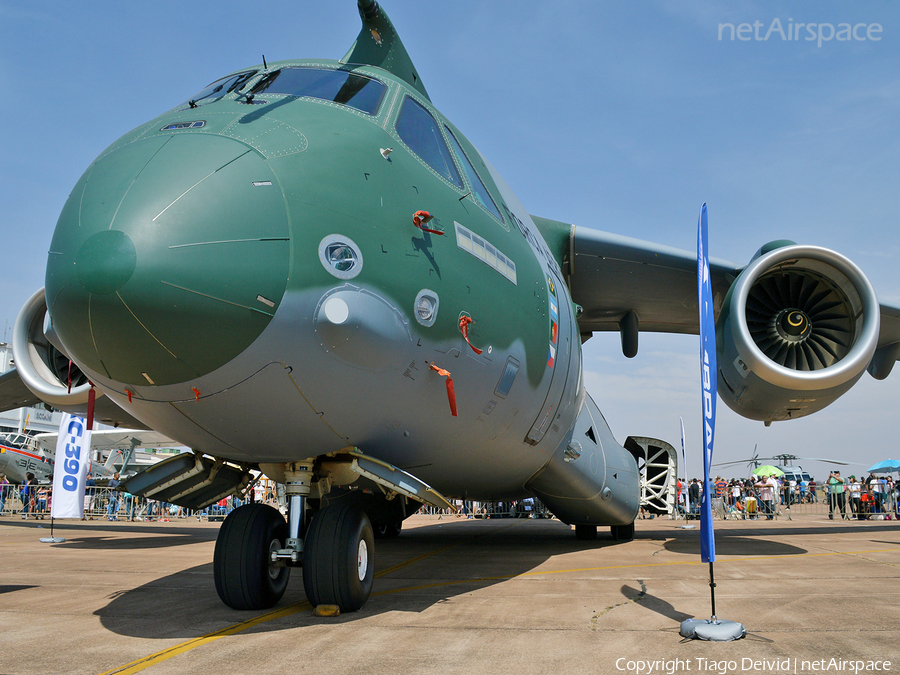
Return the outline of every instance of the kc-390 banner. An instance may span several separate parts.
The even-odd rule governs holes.
[[[53,475],[53,487],[51,507],[51,518],[76,518],[81,519],[84,515],[84,501],[87,471],[90,461],[91,433],[84,419],[70,414],[64,414],[60,424]]]
[[[715,427],[717,370],[715,336],[715,323],[708,256],[707,206],[705,202],[701,207],[698,225],[698,288],[700,339],[700,364],[701,368],[703,436],[703,489],[701,503],[701,558],[703,562],[715,562],[715,547],[711,507],[712,491],[709,474],[712,459]]]

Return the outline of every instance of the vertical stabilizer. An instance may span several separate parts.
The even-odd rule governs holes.
[[[348,64],[363,64],[379,67],[404,80],[430,101],[429,97],[405,48],[388,16],[375,0],[358,0],[359,10],[363,25],[355,42],[341,61]]]

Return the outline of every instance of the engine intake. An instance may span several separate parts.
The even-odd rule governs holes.
[[[855,384],[871,360],[877,344],[880,325],[880,308],[872,286],[859,268],[844,256],[824,248],[790,245],[760,255],[752,261],[729,290],[717,326],[720,395],[727,405],[743,416],[768,422],[799,417],[818,411],[835,400]]]
[[[18,373],[24,384],[37,396],[54,407],[81,406],[87,403],[90,386],[88,379],[60,348],[54,345],[48,337],[52,333],[52,329],[45,332],[44,328],[47,311],[44,288],[33,294],[20,311],[14,326],[12,343],[13,355]]]

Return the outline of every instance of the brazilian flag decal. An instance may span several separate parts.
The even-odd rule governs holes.
[[[548,289],[550,312],[550,340],[547,367],[553,368],[555,364],[558,340],[559,327],[559,319],[558,302],[556,294],[555,285],[549,275],[547,279],[548,285]]]

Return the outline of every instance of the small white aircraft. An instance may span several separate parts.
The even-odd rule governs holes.
[[[105,429],[93,431],[91,437],[91,456],[96,461],[103,460],[103,464],[91,466],[90,472],[96,478],[104,479],[112,477],[116,472],[125,477],[160,461],[170,455],[153,455],[139,452],[139,450],[168,448],[180,448],[180,444],[163,434],[153,431],[129,429]],[[52,457],[56,447],[58,436],[57,431],[35,435],[34,440],[43,454]]]
[[[11,484],[21,484],[25,482],[27,473],[32,473],[38,482],[45,482],[49,480],[53,470],[53,454],[44,450],[33,437],[19,433],[0,434],[0,474],[4,474]]]

